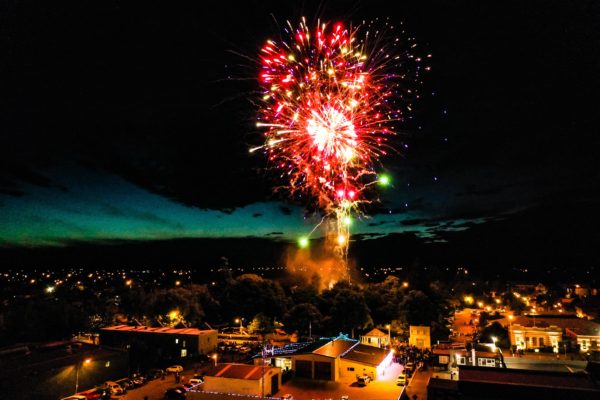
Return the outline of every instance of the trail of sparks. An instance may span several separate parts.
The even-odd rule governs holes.
[[[309,29],[304,19],[295,29],[290,22],[284,32],[288,37],[279,41],[268,40],[260,51],[261,70],[259,77],[263,96],[257,126],[264,129],[265,143],[250,150],[263,150],[267,156],[271,167],[280,170],[287,183],[286,188],[292,196],[300,196],[311,201],[328,216],[332,216],[333,228],[327,230],[334,233],[332,242],[338,253],[344,258],[347,253],[351,212],[360,212],[360,205],[369,202],[371,188],[379,179],[376,170],[380,165],[380,158],[393,148],[388,143],[389,137],[396,134],[395,124],[404,119],[411,106],[410,101],[419,97],[414,90],[421,60],[408,51],[400,52],[401,46],[413,49],[416,45],[401,43],[397,37],[387,41],[383,33],[376,31],[371,36],[366,24],[353,29],[338,23],[331,26],[319,23],[314,29]],[[393,26],[386,22],[385,32],[393,31]]]

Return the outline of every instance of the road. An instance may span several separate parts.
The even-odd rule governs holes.
[[[474,325],[470,325],[469,322],[478,317],[473,317],[471,314],[474,309],[467,308],[462,310],[455,313],[455,318],[453,328],[454,340],[458,342],[464,342],[471,337],[466,335],[471,335],[476,330]]]
[[[553,357],[537,357],[534,355],[528,355],[525,357],[515,357],[505,356],[505,362],[508,368],[521,369],[550,371],[569,372],[584,370],[588,362],[579,360],[566,360],[562,359],[558,360]]]
[[[416,399],[421,400],[427,399],[427,385],[430,378],[432,374],[430,369],[424,371],[419,371],[415,372],[406,389],[406,393],[411,400],[416,397]]]
[[[147,395],[147,400],[155,400],[162,399],[166,390],[170,388],[179,386],[183,383],[177,383],[175,379],[175,375],[171,374],[172,375],[166,375],[164,379],[158,379],[150,381],[141,387],[129,390],[125,395],[117,396],[113,396],[114,399],[121,400],[144,400]],[[185,378],[186,381],[194,376],[194,370],[186,370],[180,375]]]

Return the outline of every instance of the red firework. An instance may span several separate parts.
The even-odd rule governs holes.
[[[414,81],[418,75],[409,73],[407,64],[421,61],[406,51],[400,53],[399,38],[387,39],[383,33],[375,32],[371,41],[366,25],[354,29],[346,27],[340,23],[330,26],[319,24],[313,29],[309,29],[303,20],[296,29],[289,22],[285,32],[289,38],[278,41],[268,40],[260,51],[261,72],[259,78],[263,94],[263,104],[259,111],[258,126],[264,127],[265,144],[251,150],[263,149],[267,155],[271,166],[280,170],[288,183],[287,187],[292,195],[298,194],[313,199],[326,214],[334,213],[341,219],[362,202],[368,202],[367,193],[369,187],[378,181],[376,170],[382,157],[390,148],[388,138],[396,133],[395,125],[411,107],[406,95],[414,98],[414,85],[405,83]],[[384,31],[389,32],[394,28],[387,22]]]

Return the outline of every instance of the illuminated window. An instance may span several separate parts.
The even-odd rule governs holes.
[[[187,349],[181,349],[181,356],[182,358],[187,356]]]
[[[175,340],[175,344],[178,344],[179,343],[179,339],[177,337]]]

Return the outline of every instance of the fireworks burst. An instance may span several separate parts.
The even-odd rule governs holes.
[[[332,244],[339,256],[346,257],[348,246],[351,213],[360,213],[361,204],[369,203],[371,189],[376,182],[384,186],[389,183],[389,177],[377,173],[381,158],[393,148],[387,140],[397,133],[396,124],[402,121],[411,109],[411,101],[419,96],[415,91],[421,59],[410,53],[416,45],[389,35],[395,29],[388,21],[381,32],[365,24],[352,28],[339,23],[332,25],[317,23],[313,29],[309,29],[304,18],[296,29],[288,22],[284,32],[286,38],[278,41],[268,40],[260,51],[261,71],[259,77],[263,95],[257,126],[264,129],[265,143],[250,151],[263,150],[267,156],[271,167],[279,169],[287,182],[286,188],[291,195],[309,199],[332,220],[325,225]],[[300,243],[304,248],[308,243],[303,239]]]

